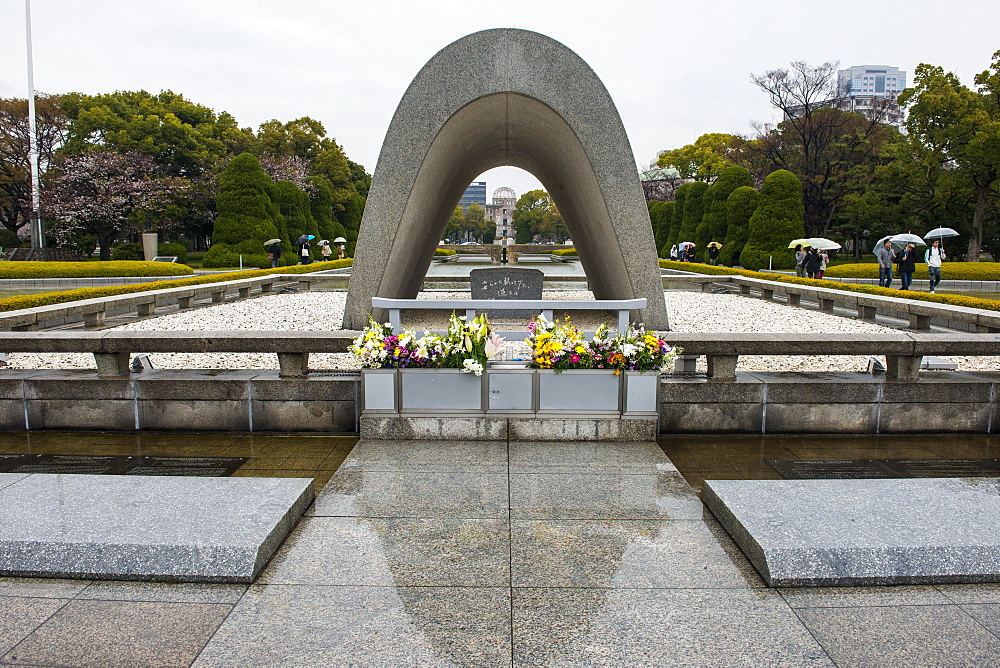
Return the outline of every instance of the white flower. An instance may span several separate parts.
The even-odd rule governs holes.
[[[633,357],[639,349],[635,345],[626,343],[622,347],[622,352],[625,357]]]
[[[483,365],[471,358],[466,358],[463,362],[463,372],[473,372],[476,376],[481,376],[483,371]]]

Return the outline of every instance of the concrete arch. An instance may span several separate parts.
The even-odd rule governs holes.
[[[383,144],[361,224],[344,317],[344,328],[357,329],[366,325],[372,297],[415,298],[435,248],[464,189],[478,174],[497,166],[516,166],[536,175],[560,209],[597,299],[647,298],[649,306],[637,315],[648,327],[667,329],[667,318],[655,247],[646,205],[623,124],[606,88],[586,63],[564,45],[538,33],[512,29],[494,29],[471,34],[442,49],[417,74],[399,103]]]

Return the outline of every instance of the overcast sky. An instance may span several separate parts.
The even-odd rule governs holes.
[[[308,0],[32,0],[35,88],[47,93],[170,89],[218,111],[230,111],[242,126],[256,126],[272,117],[284,122],[305,115],[320,120],[353,159],[373,171],[389,121],[407,85],[428,59],[450,42],[477,30],[507,27],[535,30],[560,41],[586,60],[608,88],[623,119],[638,164],[647,165],[660,149],[680,147],[705,132],[749,133],[751,121],[778,121],[765,96],[749,82],[749,74],[787,66],[789,62],[894,65],[906,70],[909,78],[920,61],[942,66],[971,86],[974,74],[988,67],[993,53],[1000,49],[1000,4],[993,0],[883,2],[790,0],[697,2],[691,1],[550,2],[546,0],[486,2],[372,0],[351,2]],[[25,97],[27,88],[23,0],[0,0],[0,23],[7,31],[0,43],[0,97]],[[486,174],[489,191],[508,184],[520,194],[539,185],[529,174],[513,168],[500,168]]]

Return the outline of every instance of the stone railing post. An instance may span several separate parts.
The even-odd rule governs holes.
[[[305,377],[309,372],[308,363],[309,353],[284,353],[278,352],[279,377]]]
[[[707,375],[711,378],[719,380],[726,379],[735,379],[739,355],[707,355]]]
[[[886,373],[887,377],[897,379],[914,380],[918,378],[921,362],[924,356],[890,355],[886,355]]]
[[[127,377],[130,373],[130,352],[101,353],[95,352],[94,355],[97,367],[97,372],[99,377]]]

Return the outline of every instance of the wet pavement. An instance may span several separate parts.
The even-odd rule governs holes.
[[[824,450],[838,459],[890,454],[913,459],[916,449],[940,456],[996,456],[987,437],[956,438],[947,449],[942,438],[871,439],[842,446],[810,439],[666,438],[657,443],[382,442],[305,436],[148,435],[79,435],[78,449],[104,454],[149,454],[148,449],[168,448],[173,456],[247,456],[251,461],[238,474],[321,474],[329,480],[311,508],[253,586],[0,579],[0,664],[62,666],[801,666],[1000,665],[1000,584],[769,590],[664,453],[669,452],[694,484],[715,474],[754,471],[767,478],[766,459],[798,459]],[[0,435],[3,452],[19,445],[34,452],[73,444],[69,434]]]

